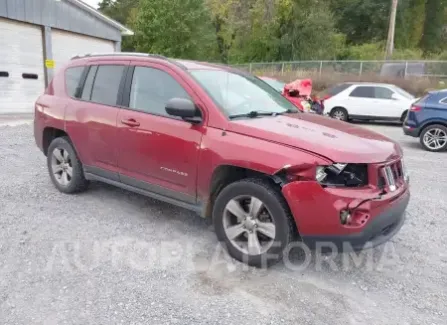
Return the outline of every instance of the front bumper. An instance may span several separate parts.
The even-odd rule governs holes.
[[[407,191],[403,197],[399,198],[399,202],[396,203],[391,207],[374,218],[361,232],[342,236],[302,236],[302,239],[305,244],[310,247],[325,247],[324,243],[331,243],[341,251],[360,250],[375,247],[384,243],[391,239],[401,228],[405,221],[405,211],[410,199],[409,191]]]
[[[405,211],[409,202],[410,194],[408,184],[400,188],[395,192],[384,195],[380,200],[373,200],[361,205],[353,214],[353,223],[349,225],[342,225],[340,221],[340,213],[349,203],[362,201],[366,197],[374,197],[373,190],[367,195],[368,190],[342,189],[324,189],[315,182],[304,182],[308,184],[300,184],[301,182],[287,184],[283,188],[283,192],[294,216],[299,233],[304,243],[311,248],[326,247],[335,247],[341,251],[360,250],[377,246],[387,241],[397,233],[405,222]],[[301,191],[307,186],[307,195]]]

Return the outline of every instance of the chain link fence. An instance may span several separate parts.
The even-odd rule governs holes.
[[[252,63],[246,64],[233,65],[234,67],[254,73],[262,73],[285,74],[296,72],[297,76],[309,74],[323,74],[327,73],[357,75],[359,76],[372,74],[387,77],[397,78],[416,77],[425,77],[432,78],[447,79],[447,61],[294,61],[292,62]]]

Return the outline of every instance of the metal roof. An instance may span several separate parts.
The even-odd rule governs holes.
[[[65,0],[75,5],[81,9],[93,15],[112,26],[120,30],[122,35],[129,36],[134,35],[134,32],[118,22],[112,19],[101,13],[101,12],[87,4],[81,0]]]

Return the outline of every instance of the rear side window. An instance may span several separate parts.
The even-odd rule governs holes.
[[[82,92],[81,99],[89,101],[91,98],[92,89],[94,80],[96,75],[97,69],[99,67],[95,66],[91,66],[88,73],[87,77],[85,81],[83,90]]]
[[[358,86],[351,92],[350,97],[367,98],[375,98],[375,92],[374,87],[362,86]]]
[[[65,78],[67,94],[71,97],[75,97],[74,98],[78,97],[80,81],[85,67],[81,66],[82,67],[74,67],[66,69],[65,74]]]
[[[116,106],[121,81],[125,67],[121,65],[100,65],[97,70],[91,95],[91,101],[93,102],[111,106]]]

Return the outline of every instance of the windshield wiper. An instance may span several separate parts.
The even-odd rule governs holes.
[[[287,112],[278,112],[260,111],[249,111],[251,112],[229,115],[229,117],[230,119],[242,117],[255,118],[261,116],[275,116],[280,115],[285,113]]]

